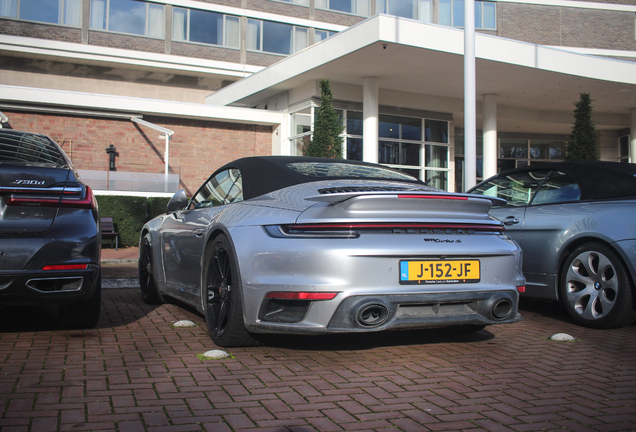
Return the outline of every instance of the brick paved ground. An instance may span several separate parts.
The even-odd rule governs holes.
[[[539,303],[524,303],[524,321],[513,325],[491,327],[473,336],[452,336],[437,332],[414,332],[350,337],[312,338],[281,338],[272,346],[230,350],[233,359],[201,361],[195,355],[213,348],[201,317],[187,308],[170,303],[156,308],[143,304],[136,289],[105,290],[102,318],[97,328],[80,332],[55,329],[55,315],[21,309],[3,310],[0,316],[0,430],[5,431],[228,431],[233,430],[290,431],[393,430],[416,431],[529,431],[562,429],[580,431],[636,431],[636,326],[607,331],[594,331],[572,325],[558,309]],[[558,343],[547,339],[556,332],[566,332],[580,339],[576,342]],[[201,326],[193,329],[173,329],[170,323],[187,318]]]

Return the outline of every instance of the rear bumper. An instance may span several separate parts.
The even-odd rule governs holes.
[[[518,292],[510,290],[498,291],[483,292],[431,293],[384,295],[363,295],[347,297],[340,303],[326,327],[306,325],[304,321],[312,308],[320,308],[322,302],[291,302],[277,301],[276,308],[270,308],[265,304],[259,321],[250,327],[250,331],[262,333],[298,333],[302,334],[358,332],[417,329],[444,327],[458,325],[487,325],[513,323],[521,320],[518,310]],[[266,314],[267,309],[276,310],[275,314]],[[294,322],[294,316],[298,321]]]
[[[91,263],[86,270],[58,271],[0,271],[0,307],[12,305],[65,305],[92,298],[101,283],[101,267]]]

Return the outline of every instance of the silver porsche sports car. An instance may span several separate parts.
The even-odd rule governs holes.
[[[521,271],[521,254],[518,245],[504,234],[502,223],[488,215],[492,202],[503,203],[497,198],[460,195],[434,189],[408,175],[377,165],[351,161],[315,158],[272,156],[239,159],[218,169],[189,200],[182,190],[171,199],[166,213],[148,222],[142,229],[140,241],[139,275],[143,299],[151,305],[170,295],[204,312],[211,337],[219,347],[256,345],[259,334],[291,333],[310,334],[357,332],[457,326],[465,330],[478,330],[489,324],[512,323],[521,319],[517,312],[519,290],[526,284]]]
[[[506,171],[481,183],[469,192],[506,199],[506,205],[495,204],[490,213],[506,224],[506,232],[523,248],[523,268],[527,281],[527,289],[523,296],[547,300],[559,300],[577,323],[591,328],[607,328],[625,326],[636,320],[636,206],[636,165],[610,162],[564,162],[540,164]]]

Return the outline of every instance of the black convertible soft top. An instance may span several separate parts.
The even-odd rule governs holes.
[[[568,174],[579,185],[581,192],[581,200],[604,199],[609,198],[632,197],[636,196],[636,164],[599,161],[583,161],[579,162],[568,162],[540,163],[525,167],[503,171],[499,175],[504,175],[529,171],[546,170],[557,170]]]
[[[421,181],[401,172],[375,164],[349,160],[290,156],[264,156],[260,157],[248,157],[236,160],[225,165],[217,170],[213,175],[221,171],[232,168],[240,169],[243,180],[243,195],[245,200],[260,196],[287,187],[298,184],[324,180],[345,179],[386,180],[407,182],[416,185],[425,185]]]

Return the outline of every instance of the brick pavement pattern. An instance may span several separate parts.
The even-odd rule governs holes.
[[[558,309],[538,303],[522,310],[525,321],[512,325],[490,327],[472,336],[459,336],[436,331],[326,337],[279,337],[268,346],[229,350],[233,358],[201,361],[196,355],[214,348],[202,317],[186,307],[172,303],[156,307],[144,305],[136,288],[104,291],[102,316],[95,330],[65,330],[55,326],[55,315],[21,309],[3,310],[0,320],[0,431],[26,431],[153,431],[304,431],[528,431],[560,429],[578,431],[636,431],[636,326],[603,331],[575,327]],[[548,337],[561,331],[576,336],[577,342],[553,342]],[[199,326],[194,328],[172,328],[173,322],[189,318]]]

